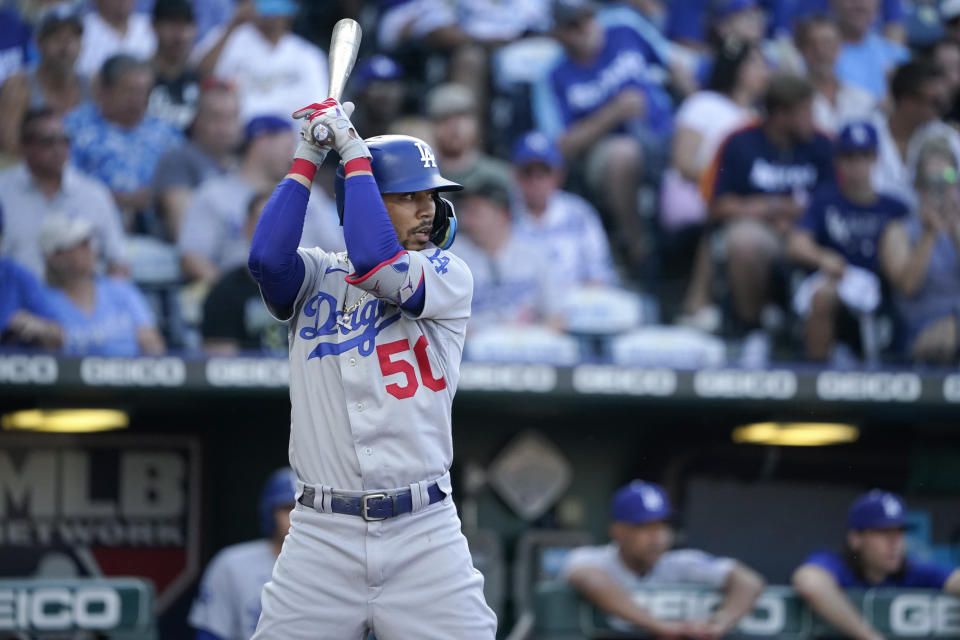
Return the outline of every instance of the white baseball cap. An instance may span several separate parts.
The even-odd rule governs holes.
[[[62,249],[71,248],[92,237],[94,228],[87,219],[66,216],[62,214],[54,214],[45,219],[40,229],[38,241],[45,257],[49,256],[55,252]]]
[[[960,0],[943,0],[940,5],[940,14],[943,21],[946,22],[954,19],[960,16]]]

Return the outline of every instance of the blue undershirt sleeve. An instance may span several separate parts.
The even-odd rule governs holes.
[[[398,241],[397,236],[373,176],[364,174],[350,177],[345,180],[344,207],[344,238],[351,261],[358,276],[363,276],[380,264],[394,258],[403,248]]]
[[[196,633],[195,640],[224,640],[224,639],[206,630],[198,629]]]
[[[253,236],[248,265],[251,274],[260,286],[263,296],[277,309],[289,309],[293,305],[305,275],[305,264],[297,251],[302,233],[310,190],[294,179],[286,178],[276,188],[264,208]]]

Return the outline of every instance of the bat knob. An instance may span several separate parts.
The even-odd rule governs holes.
[[[316,123],[311,128],[311,132],[315,141],[321,145],[328,145],[332,140],[332,135],[328,128],[322,124]]]

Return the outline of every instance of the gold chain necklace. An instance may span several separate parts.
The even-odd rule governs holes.
[[[343,302],[341,308],[341,317],[337,324],[339,324],[348,330],[352,328],[346,324],[346,318],[359,308],[362,303],[368,298],[370,292],[364,292],[348,310],[346,307],[347,297],[347,293],[350,289],[349,285],[345,292]],[[349,260],[348,256],[345,253],[343,257]]]

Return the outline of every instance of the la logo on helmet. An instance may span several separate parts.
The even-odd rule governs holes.
[[[437,168],[435,156],[431,148],[425,144],[420,142],[414,142],[420,153],[420,160],[423,164],[424,168],[432,167]]]

